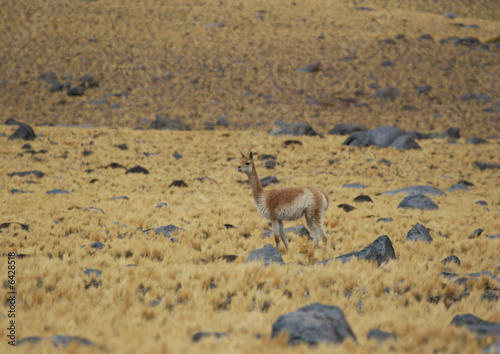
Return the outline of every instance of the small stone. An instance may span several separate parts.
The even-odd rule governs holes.
[[[218,117],[216,124],[217,126],[228,127],[229,125],[226,115],[222,115]]]
[[[64,194],[68,194],[70,193],[66,190],[58,189],[54,189],[46,192],[47,195]]]
[[[431,93],[432,87],[431,85],[422,85],[424,86],[415,87],[415,90],[418,95],[427,94]]]
[[[408,233],[405,240],[414,241],[422,240],[427,243],[431,243],[433,240],[430,234],[428,229],[426,227],[419,223],[417,223]]]
[[[488,141],[485,139],[478,137],[470,137],[466,142],[466,144],[472,144],[476,145],[483,144],[488,144]]]
[[[458,257],[454,255],[451,255],[442,260],[442,263],[446,265],[448,263],[449,263],[453,262],[459,266],[461,265],[461,263]]]
[[[370,196],[362,194],[358,196],[353,200],[356,202],[372,202],[373,204],[373,201]]]
[[[181,159],[183,156],[177,152],[175,152],[172,156],[177,160]]]
[[[123,144],[119,144],[114,146],[120,149],[120,150],[124,150],[124,151],[128,150],[128,145],[124,143]]]
[[[476,161],[475,164],[481,171],[488,169],[500,169],[500,164],[491,163],[487,163]]]
[[[345,204],[340,204],[337,206],[347,212],[349,212],[355,209],[356,208],[348,204],[343,203]]]
[[[447,130],[446,135],[447,133],[448,137],[455,139],[459,139],[460,137],[460,131],[458,127],[451,127]]]
[[[473,232],[468,235],[469,240],[470,239],[473,239],[478,237],[483,233],[483,229],[479,229],[481,228],[474,230]]]
[[[100,270],[94,269],[89,268],[84,271],[84,274],[90,277],[91,276],[97,277],[101,276],[101,272],[102,273]]]
[[[44,176],[45,175],[43,172],[36,170],[31,170],[33,171],[14,172],[8,174],[9,177],[12,177],[17,176],[22,177],[34,175],[35,177],[40,178]]]
[[[121,195],[123,196],[119,196],[111,197],[110,200],[118,200],[120,199],[129,200],[129,197],[125,195]]]
[[[477,201],[474,203],[482,206],[487,206],[488,204],[486,201],[482,200],[478,201]]]
[[[376,91],[375,95],[374,93],[375,98],[381,99],[380,100],[385,103],[388,100],[393,100],[397,99],[401,97],[401,93],[400,90],[394,87],[386,87]]]
[[[395,66],[394,62],[393,62],[389,60],[384,60],[386,61],[382,61],[381,66],[382,67],[395,67]]]
[[[265,168],[270,169],[274,169],[276,165],[276,162],[272,160],[267,160],[265,164]]]
[[[273,262],[281,265],[285,264],[283,260],[281,255],[275,247],[270,244],[266,244],[263,248],[252,251],[249,256],[246,260],[245,263],[257,261],[263,262],[266,267]]]
[[[182,180],[175,180],[169,185],[169,189],[171,187],[188,187],[188,185]]]
[[[380,343],[390,339],[397,340],[397,336],[395,334],[379,330],[380,329],[370,329],[369,333],[367,334],[367,338],[370,339],[374,339],[378,342]]]
[[[349,188],[358,189],[362,189],[366,188],[366,186],[362,184],[356,183],[351,183],[349,184],[345,184],[341,187],[344,188]]]
[[[317,61],[310,64],[305,67],[298,69],[299,72],[306,73],[312,73],[319,72],[321,68],[322,64],[318,61]]]
[[[193,334],[191,338],[192,338],[193,342],[197,342],[201,340],[203,338],[209,336],[213,336],[216,338],[226,337],[230,336],[226,333],[224,332],[214,332],[210,333],[206,332],[198,332],[194,334]]]
[[[68,96],[83,96],[85,91],[85,86],[83,85],[79,85],[74,87],[73,87],[68,90],[67,93]]]
[[[377,220],[377,224],[379,222],[392,222],[393,220],[393,218],[391,217],[387,217],[389,218],[380,218]]]
[[[168,207],[170,205],[165,201],[160,201],[162,202],[159,202],[155,205],[157,206],[155,207],[160,209],[164,207]]]
[[[460,16],[460,15],[454,12],[450,12],[452,11],[448,12],[447,12],[443,14],[444,17],[448,19],[452,19],[459,18]]]
[[[140,166],[136,166],[126,171],[126,174],[132,173],[136,174],[141,173],[145,174],[149,174],[149,171],[146,169]]]
[[[433,37],[431,37],[433,36],[429,34],[425,34],[421,36],[417,39],[421,41],[423,40],[427,40],[434,41]]]
[[[260,180],[262,187],[264,187],[264,188],[272,184],[279,183],[277,177],[273,176],[268,176],[261,179]]]
[[[54,71],[50,70],[42,74],[38,77],[38,79],[47,83],[54,83],[58,81],[58,77],[56,73]]]
[[[19,122],[15,120],[11,119],[8,119],[5,124],[10,125],[18,125],[18,129],[7,139],[12,140],[22,139],[24,140],[31,141],[35,139],[36,135],[32,127],[25,123]]]

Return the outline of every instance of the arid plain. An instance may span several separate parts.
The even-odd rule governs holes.
[[[32,126],[38,136],[32,141],[7,139],[18,127],[0,125],[0,225],[0,273],[3,296],[7,296],[7,253],[16,251],[16,339],[69,335],[91,341],[90,347],[75,340],[58,349],[48,340],[12,347],[8,345],[8,303],[0,307],[0,352],[168,352],[310,352],[308,345],[288,346],[286,337],[271,338],[271,326],[280,316],[315,302],[341,307],[357,338],[336,346],[320,344],[313,352],[478,352],[499,339],[449,325],[455,315],[470,313],[487,321],[500,323],[500,303],[488,294],[499,294],[500,239],[489,237],[500,233],[500,182],[498,169],[480,169],[475,162],[499,164],[499,99],[499,8],[492,2],[365,2],[205,1],[163,2],[154,0],[116,5],[106,1],[1,2],[0,102],[5,122],[9,117]],[[283,254],[284,266],[245,262],[251,251],[273,242],[261,235],[270,226],[258,214],[245,176],[237,171],[240,152],[254,151],[260,177],[276,176],[279,182],[267,188],[302,185],[320,186],[329,194],[330,206],[325,215],[325,228],[330,242],[326,256],[306,238],[289,233],[290,253]],[[372,129],[383,124],[426,133],[440,133],[457,126],[463,136],[451,145],[446,138],[419,140],[419,150],[341,146],[346,137],[327,134],[340,122],[360,123]],[[333,261],[323,266],[316,263],[367,247],[380,235],[389,235],[397,258],[379,266],[366,260]],[[422,210],[397,208],[404,196],[379,193],[414,185],[429,185],[446,192],[446,196],[431,196],[440,209]],[[89,73],[99,85],[87,85],[83,96],[68,96],[65,91],[50,92],[51,84],[38,78],[51,69],[61,84],[80,85],[78,78]],[[269,136],[278,120],[289,123],[305,121],[325,136]],[[418,222],[429,228],[433,243],[406,241],[407,232]],[[191,125],[189,131],[147,129],[158,117]],[[372,328],[395,334],[396,338],[382,342],[366,338]],[[147,230],[171,224],[183,228],[168,238]],[[398,88],[400,97],[381,99],[375,92],[387,86]],[[191,335],[200,332],[222,332],[222,337],[208,336],[195,343]],[[265,168],[264,154],[276,155],[274,169]],[[454,35],[457,39],[475,37],[479,41],[452,42],[439,42]],[[468,190],[446,191],[457,182],[468,183]],[[466,144],[473,135],[489,140],[487,144]],[[42,176],[9,176],[23,171],[41,171]],[[442,271],[469,278],[458,284]],[[369,195],[374,202],[353,202],[359,194]],[[462,264],[441,262],[450,255],[456,255]],[[312,73],[301,69],[315,62],[321,63]],[[349,183],[363,183],[364,189],[342,188]],[[150,173],[125,173],[138,165]],[[342,203],[356,207],[349,213],[338,207]],[[446,11],[461,15],[457,18],[445,18]],[[305,219],[284,226],[305,225]],[[47,195],[58,188],[68,193]],[[284,144],[291,138],[303,144]],[[101,249],[88,246],[99,240]],[[187,186],[171,185],[181,179]]]

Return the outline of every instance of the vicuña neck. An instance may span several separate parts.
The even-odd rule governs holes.
[[[249,181],[253,196],[257,204],[259,200],[263,193],[263,188],[258,177],[258,175],[254,164],[252,162],[252,173],[248,175]]]

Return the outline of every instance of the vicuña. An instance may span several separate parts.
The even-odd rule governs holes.
[[[241,153],[242,157],[238,171],[247,174],[252,192],[257,208],[262,216],[271,221],[277,249],[279,250],[280,238],[283,242],[288,253],[289,248],[288,241],[284,230],[283,221],[289,221],[296,220],[305,215],[308,227],[313,237],[315,249],[318,245],[319,237],[322,237],[324,253],[327,249],[327,237],[324,229],[323,220],[324,214],[328,207],[329,203],[328,195],[322,190],[318,188],[308,186],[300,187],[288,187],[268,190],[264,190],[260,182],[255,165],[253,161],[253,155],[251,151],[248,157]]]

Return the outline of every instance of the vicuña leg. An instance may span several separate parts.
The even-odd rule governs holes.
[[[272,221],[272,225],[274,237],[276,245],[276,248],[279,252],[280,236],[279,225],[277,221]]]
[[[319,231],[315,222],[311,216],[311,215],[306,214],[306,218],[308,227],[312,237],[313,237],[314,247],[315,248],[319,247],[318,246],[319,240]]]
[[[280,221],[278,222],[279,226],[279,234],[285,246],[286,250],[287,254],[289,250],[288,238],[287,240],[287,238],[284,230],[284,226],[282,221]]]
[[[324,229],[324,226],[322,218],[321,217],[319,227],[320,233],[323,243],[323,250],[325,254],[327,251],[327,245],[328,241],[326,233]]]

